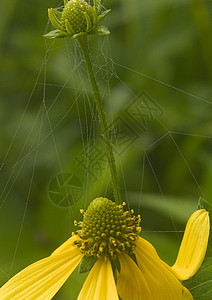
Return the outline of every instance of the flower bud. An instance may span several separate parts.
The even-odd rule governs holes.
[[[49,18],[52,24],[56,29],[44,35],[44,37],[52,39],[60,37],[64,37],[68,36],[72,38],[76,38],[82,35],[88,34],[97,35],[106,35],[110,33],[108,29],[104,26],[97,25],[111,10],[107,10],[101,13],[99,13],[100,10],[96,0],[93,0],[93,6],[89,5],[85,0],[69,0],[71,1],[64,0],[64,8],[62,12],[59,11],[52,8],[48,10]]]
[[[65,6],[62,12],[61,19],[61,24],[65,31],[66,27],[65,23],[68,21],[74,33],[87,32],[85,31],[89,28],[88,27],[87,21],[89,17],[89,22],[91,26],[92,27],[94,23],[94,15],[92,11],[93,8],[85,1],[83,0],[70,0]]]

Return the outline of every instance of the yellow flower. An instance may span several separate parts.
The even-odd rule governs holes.
[[[140,217],[133,216],[133,211],[127,212],[123,210],[124,204],[119,206],[106,198],[96,198],[84,214],[83,221],[75,224],[83,228],[77,232],[49,256],[27,267],[12,278],[0,289],[0,300],[31,300],[52,299],[57,292],[81,261],[84,256],[93,255],[96,260],[78,296],[78,300],[118,300],[119,296],[124,300],[168,300],[193,299],[191,293],[181,284],[180,280],[188,279],[196,273],[203,261],[206,252],[209,234],[209,215],[206,210],[201,209],[192,214],[187,224],[176,262],[172,268],[161,260],[153,246],[146,240],[138,236]],[[118,260],[120,266],[114,268],[114,259]]]

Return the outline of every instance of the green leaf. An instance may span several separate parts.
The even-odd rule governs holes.
[[[95,26],[96,27],[87,34],[94,35],[109,35],[110,33],[110,31],[106,28],[108,27],[102,26],[97,26],[99,25]]]
[[[114,276],[115,280],[117,280],[117,276],[121,269],[120,262],[117,256],[115,256],[111,259],[111,263]],[[118,270],[118,274],[117,272]]]
[[[209,238],[207,251],[206,255],[206,259],[208,257],[212,257],[212,207],[206,200],[201,197],[200,198],[198,204],[198,209],[202,208],[207,209],[205,210],[209,212],[210,222],[210,233]]]
[[[60,38],[68,36],[68,34],[64,31],[62,31],[57,29],[52,31],[51,31],[48,33],[43,35],[44,38],[51,39]]]
[[[95,257],[91,256],[84,256],[81,261],[80,265],[79,266],[79,273],[82,273],[90,271],[91,269],[95,263],[97,259]]]
[[[198,209],[204,208],[205,209],[208,211],[209,211],[210,214],[212,214],[212,207],[204,198],[200,197],[198,204]]]
[[[201,268],[194,277],[184,282],[184,284],[189,290],[192,294],[194,298],[194,300],[208,300],[212,299],[212,257],[207,257],[209,258],[206,258]]]
[[[211,226],[208,244],[208,247],[205,259],[201,267],[197,273],[191,278],[183,283],[191,292],[194,298],[194,300],[208,300],[212,299],[212,228]],[[198,209],[202,209],[202,208],[206,209],[209,213],[210,219],[211,221],[212,213],[212,208],[210,204],[205,200],[202,198],[200,198],[198,204]]]

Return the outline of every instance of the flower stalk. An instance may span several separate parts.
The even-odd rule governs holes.
[[[101,11],[98,0],[93,0],[93,6],[89,5],[85,0],[64,0],[64,8],[62,12],[51,8],[48,10],[49,18],[52,24],[56,29],[44,35],[45,38],[52,39],[66,37],[78,40],[82,53],[84,57],[93,92],[99,118],[102,133],[105,145],[108,163],[109,165],[111,177],[113,191],[116,204],[121,204],[121,196],[119,187],[118,176],[114,155],[111,140],[110,130],[109,130],[98,85],[97,84],[91,61],[87,40],[87,35],[101,35],[101,36],[110,34],[110,31],[105,26],[99,25],[100,21],[111,11],[109,10]]]
[[[103,102],[100,95],[99,88],[97,84],[92,65],[86,36],[79,36],[77,39],[79,43],[82,52],[86,65],[92,88],[98,114],[102,133],[106,149],[107,157],[111,175],[112,186],[114,194],[114,196],[116,204],[120,204],[121,202],[121,196],[119,187],[118,176],[115,160],[112,146],[110,133],[107,122],[103,106]]]

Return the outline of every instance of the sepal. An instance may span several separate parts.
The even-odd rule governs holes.
[[[55,14],[55,15],[59,21],[61,21],[62,13],[62,12],[55,9],[53,9]]]
[[[80,32],[80,33],[75,34],[70,37],[73,39],[74,39],[80,36],[86,35],[88,33],[84,32]]]
[[[101,20],[102,22],[102,20],[107,14],[111,12],[111,9],[105,11],[104,12],[97,16],[97,22],[98,24]]]
[[[86,12],[84,12],[84,14],[87,24],[86,32],[87,30],[87,32],[92,28],[92,24],[90,18]]]
[[[74,31],[68,20],[66,18],[65,23],[65,25],[67,33],[71,36],[74,34]]]
[[[49,18],[52,24],[55,28],[63,31],[63,28],[60,21],[61,17],[61,13],[51,8],[47,10],[49,11],[48,12]]]
[[[105,35],[109,35],[110,33],[110,32],[107,27],[98,25],[97,26],[92,29],[94,30],[92,30],[87,34],[94,35],[98,35],[102,36]]]
[[[62,31],[57,29],[52,31],[51,31],[46,34],[43,35],[43,37],[49,39],[62,38],[68,36],[68,34],[64,31]]]

